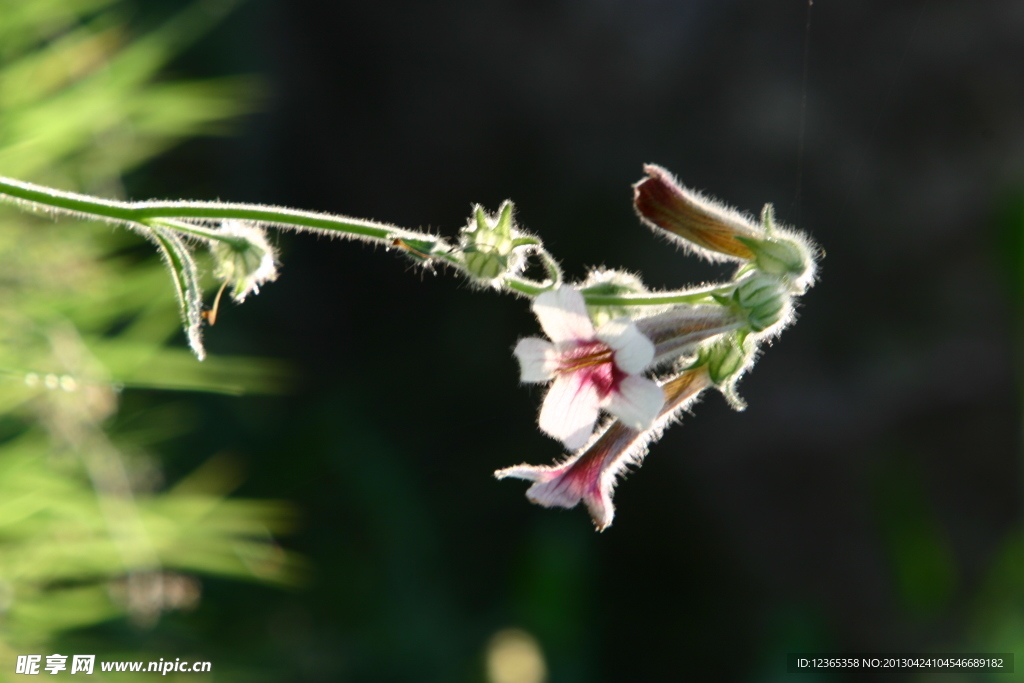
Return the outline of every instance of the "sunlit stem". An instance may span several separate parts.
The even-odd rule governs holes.
[[[145,225],[156,219],[181,219],[205,221],[217,221],[233,219],[274,225],[299,230],[335,232],[377,240],[390,245],[397,238],[435,240],[433,236],[381,223],[342,216],[303,211],[278,207],[247,204],[193,201],[159,201],[123,202],[56,190],[51,188],[0,176],[0,198],[15,204],[28,203],[41,212],[56,212],[103,221],[112,221]],[[183,231],[181,223],[170,227]],[[212,234],[202,233],[203,237],[215,239]],[[190,226],[190,230],[196,231],[196,226]]]
[[[603,306],[658,306],[689,303],[716,303],[712,295],[719,294],[729,294],[735,289],[735,285],[730,284],[700,290],[696,290],[680,293],[681,292],[607,295],[609,294],[591,294],[583,292],[585,300],[588,305]]]
[[[528,279],[511,277],[505,277],[504,282],[505,286],[513,291],[530,296],[536,296],[551,289],[550,284],[538,283]]]
[[[246,240],[233,236],[223,234],[216,230],[207,227],[178,220],[160,219],[145,219],[144,224],[148,226],[159,226],[168,228],[187,235],[211,241],[218,241],[226,243],[239,250],[245,249],[248,245]]]
[[[535,238],[531,237],[522,237],[513,240],[511,244],[512,248],[529,245],[540,246],[541,244],[539,240]]]
[[[562,282],[562,273],[558,264],[552,256],[547,251],[542,248],[538,248],[537,253],[547,271],[552,287],[557,287]]]
[[[244,249],[245,244],[201,223],[228,220],[247,221],[301,231],[325,232],[365,238],[390,246],[403,245],[408,240],[439,242],[437,236],[401,228],[383,223],[342,216],[251,204],[192,201],[158,201],[124,202],[68,192],[0,176],[0,201],[43,213],[59,213],[81,218],[146,227],[160,226],[205,240],[227,242]],[[711,302],[714,294],[728,293],[733,289],[732,285],[682,293],[618,294],[584,294],[587,304],[602,306],[660,306],[673,304]],[[502,282],[509,290],[534,297],[559,285],[563,281],[559,265],[535,237],[523,237],[516,240],[513,246],[533,246],[549,278],[545,283],[508,275]],[[411,250],[427,260],[441,260],[463,269],[464,264],[455,252],[425,254]]]

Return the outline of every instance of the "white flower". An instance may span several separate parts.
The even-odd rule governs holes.
[[[533,310],[550,341],[533,337],[520,340],[514,352],[520,364],[522,382],[539,383],[554,379],[539,415],[539,428],[572,450],[582,447],[591,435],[602,407],[613,414],[626,426],[641,431],[649,428],[664,404],[664,394],[655,382],[639,374],[653,361],[655,347],[628,318],[620,318],[607,322],[595,331],[581,294],[571,287],[561,287],[538,296],[533,305]]]
[[[519,465],[494,472],[497,479],[516,478],[533,482],[526,494],[529,500],[546,507],[574,508],[581,500],[587,507],[598,530],[603,530],[611,524],[614,514],[612,495],[616,482],[631,466],[638,467],[644,457],[648,444],[659,437],[661,432],[712,383],[706,365],[684,371],[661,385],[666,400],[651,428],[645,431],[632,430],[619,422],[613,422],[583,450],[552,466]]]

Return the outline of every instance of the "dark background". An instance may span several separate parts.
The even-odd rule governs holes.
[[[631,188],[646,161],[663,164],[693,186],[751,213],[773,201],[780,219],[807,231],[828,253],[795,325],[776,341],[739,388],[751,407],[739,414],[710,394],[617,490],[615,525],[595,534],[584,511],[544,510],[524,500],[524,482],[492,480],[497,467],[554,461],[561,449],[534,428],[541,390],[518,386],[513,343],[538,331],[526,301],[475,290],[454,276],[422,272],[379,248],[304,235],[281,234],[282,277],[242,308],[230,307],[207,336],[212,353],[244,353],[288,359],[298,379],[290,396],[270,398],[195,397],[196,428],[167,455],[169,476],[181,476],[214,452],[233,452],[246,469],[245,495],[290,499],[302,513],[302,527],[283,543],[307,556],[313,568],[308,585],[290,592],[208,580],[200,610],[167,619],[150,637],[195,644],[215,665],[247,671],[246,680],[333,681],[482,681],[485,642],[502,627],[522,627],[540,640],[553,683],[694,680],[781,681],[787,652],[1009,651],[1024,642],[1017,575],[1020,493],[1018,376],[1024,170],[1024,5],[1016,1],[819,0],[810,12],[802,0],[250,1],[175,66],[184,75],[258,73],[265,87],[264,105],[228,138],[195,140],[128,179],[130,194],[269,203],[351,215],[455,234],[476,201],[491,209],[512,197],[522,226],[541,235],[573,279],[595,264],[641,272],[651,287],[678,288],[729,272],[685,257],[641,226],[631,210]]]

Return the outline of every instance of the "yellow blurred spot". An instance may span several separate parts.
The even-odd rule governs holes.
[[[72,376],[68,375],[61,375],[59,382],[61,389],[67,392],[72,392],[76,390],[78,385],[76,380]]]
[[[58,388],[60,383],[57,375],[51,373],[46,375],[44,379],[44,383],[47,389],[54,390]]]
[[[518,629],[505,629],[495,634],[488,643],[486,657],[487,674],[489,683],[544,683],[547,678],[547,671],[542,651],[537,640],[528,632]]]

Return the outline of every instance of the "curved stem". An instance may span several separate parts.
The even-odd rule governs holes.
[[[556,260],[542,247],[538,247],[536,251],[544,266],[548,273],[548,276],[552,283],[551,287],[556,287],[560,285],[563,278],[561,270]]]
[[[232,219],[251,221],[299,230],[320,231],[328,233],[342,233],[391,243],[396,237],[415,239],[432,237],[425,234],[382,223],[347,217],[269,206],[233,203],[178,201],[159,201],[125,202],[101,199],[81,194],[66,192],[0,176],[0,198],[16,203],[27,202],[44,211],[55,211],[103,221],[144,224],[155,219],[186,219],[204,221]],[[170,226],[181,230],[180,225]]]
[[[212,229],[182,221],[163,219],[147,219],[143,223],[148,226],[159,226],[169,228],[187,235],[200,238],[211,241],[221,241],[233,246],[238,249],[244,249],[248,243],[243,239],[229,236]]]
[[[112,221],[130,225],[161,226],[202,239],[232,242],[238,241],[193,221],[242,220],[302,231],[341,234],[365,238],[391,246],[398,240],[424,240],[436,242],[438,237],[387,224],[343,216],[261,205],[196,201],[156,201],[126,202],[104,199],[59,190],[0,176],[0,200],[16,204],[28,204],[31,208],[45,212],[57,212],[99,221]],[[605,294],[584,294],[587,304],[607,306],[657,306],[708,301],[715,294],[731,291],[734,284],[684,293],[638,294],[609,295]],[[534,297],[560,284],[562,277],[557,263],[535,238],[519,238],[519,246],[537,244],[536,251],[551,281],[543,283],[523,278],[505,277],[504,284],[509,290]],[[454,253],[436,253],[428,256],[445,261],[456,267],[465,267]]]

